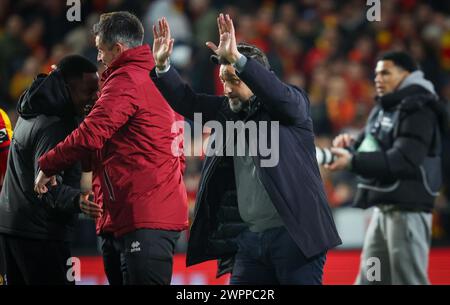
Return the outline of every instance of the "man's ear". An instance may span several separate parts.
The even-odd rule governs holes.
[[[120,55],[120,54],[128,49],[129,48],[125,47],[126,46],[120,43],[115,43],[113,46],[113,52],[116,56]]]

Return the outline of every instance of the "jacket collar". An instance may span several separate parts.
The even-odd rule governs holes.
[[[430,94],[426,89],[419,85],[412,85],[407,87],[406,87],[385,95],[376,97],[376,101],[380,104],[383,109],[389,109],[397,106],[406,98],[414,95],[425,94]]]
[[[253,115],[255,114],[260,107],[260,103],[259,101],[255,95],[253,95],[248,101],[245,105],[247,105],[242,109],[241,113],[243,117],[247,120]]]
[[[102,74],[101,81],[105,81],[114,71],[121,67],[129,65],[133,65],[146,70],[150,71],[154,66],[154,62],[153,57],[151,53],[150,47],[146,44],[141,46],[129,49],[120,54],[118,58],[114,60]]]

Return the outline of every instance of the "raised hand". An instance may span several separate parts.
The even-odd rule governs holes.
[[[162,71],[168,64],[168,60],[172,52],[173,48],[174,39],[171,38],[170,29],[169,25],[165,17],[158,20],[158,25],[153,25],[153,34],[154,38],[153,45],[153,55],[156,67]]]
[[[225,16],[221,13],[217,19],[220,38],[219,46],[218,47],[212,42],[208,41],[206,44],[209,48],[219,56],[225,59],[232,64],[236,62],[239,58],[241,56],[237,49],[234,26],[232,20],[228,14]]]

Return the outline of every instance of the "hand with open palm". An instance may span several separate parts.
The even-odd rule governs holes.
[[[169,62],[169,58],[171,54],[173,49],[174,39],[171,38],[170,28],[168,23],[165,17],[158,20],[158,26],[153,24],[153,34],[154,38],[153,45],[153,55],[156,67],[160,70],[166,68]]]
[[[209,48],[219,56],[226,59],[229,63],[233,64],[238,60],[241,55],[237,49],[235,33],[233,22],[229,15],[225,16],[221,13],[217,19],[217,22],[220,36],[220,40],[218,48],[213,42],[208,41],[206,44]]]

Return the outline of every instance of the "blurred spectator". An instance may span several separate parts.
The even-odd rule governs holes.
[[[162,16],[165,16],[168,22],[170,23],[172,36],[177,42],[181,42],[190,43],[192,38],[191,24],[186,15],[182,11],[178,9],[174,0],[156,0],[151,3],[143,19],[145,29],[151,29],[153,24]],[[152,34],[150,31],[146,31],[144,38],[144,42],[151,43],[152,41]]]
[[[354,99],[349,95],[349,91],[348,84],[342,76],[337,75],[330,78],[328,82],[326,100],[327,112],[331,122],[333,130],[336,133],[344,127],[350,125],[354,120],[356,113],[356,107]]]
[[[27,87],[31,84],[34,78],[39,74],[40,70],[40,64],[38,60],[34,57],[30,56],[26,60],[22,68],[13,75],[11,81],[10,85],[9,94],[12,99],[16,101]]]
[[[43,65],[41,69],[42,74],[43,73],[48,73],[52,71],[52,65],[54,65],[54,63],[58,62],[66,55],[73,52],[72,51],[72,50],[67,47],[69,46],[59,43],[61,44],[56,44],[52,47],[50,55],[46,62]]]
[[[0,33],[0,96],[2,104],[8,105],[9,98],[8,93],[10,78],[14,71],[20,68],[21,62],[28,52],[28,48],[27,47],[22,39],[24,28],[24,23],[22,18],[17,15],[12,15],[7,20],[5,29],[3,33]]]
[[[217,13],[215,9],[210,8],[210,0],[190,0],[188,3],[188,8],[192,22],[193,28],[193,43],[199,47],[203,47],[206,41],[211,41],[215,39],[217,35],[217,31],[216,24]]]

